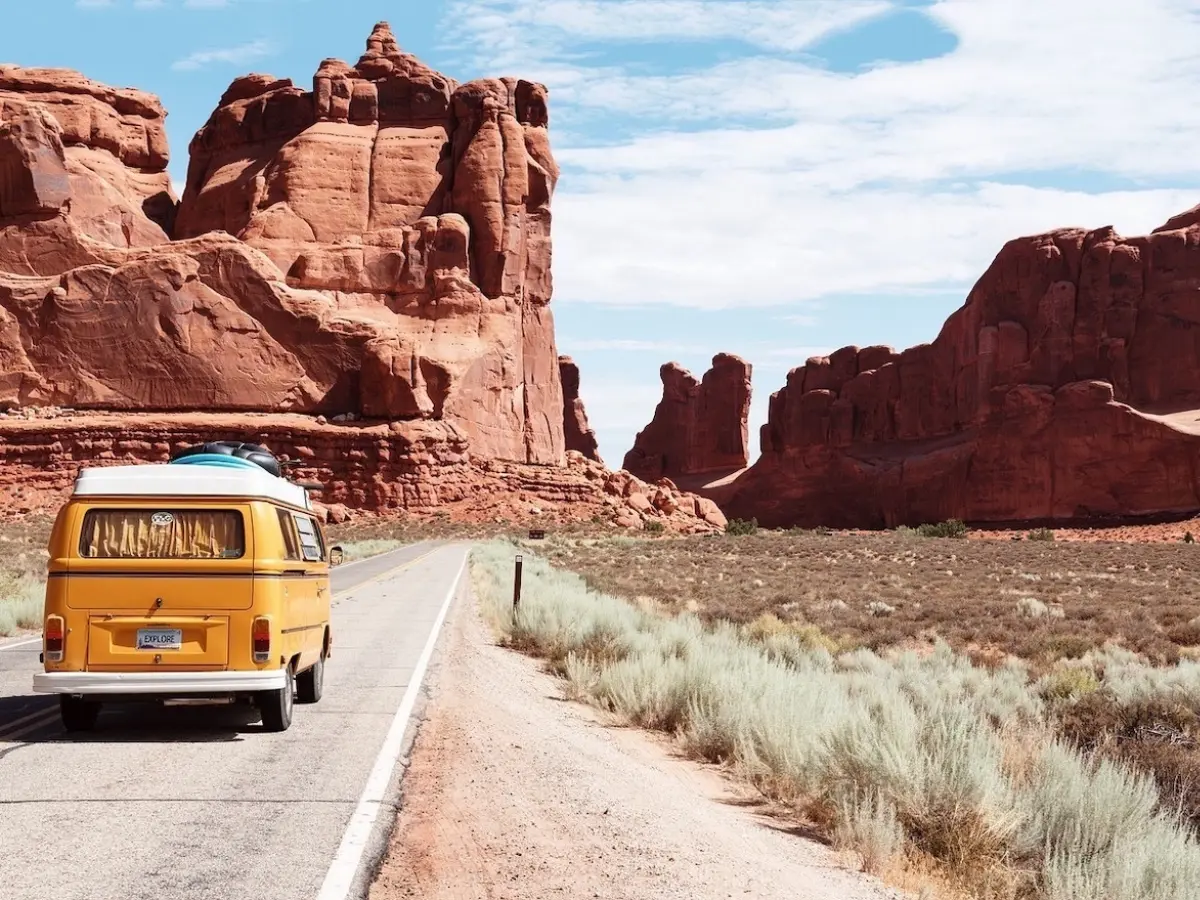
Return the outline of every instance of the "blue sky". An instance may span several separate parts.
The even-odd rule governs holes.
[[[555,301],[559,346],[582,365],[582,392],[607,462],[617,466],[659,398],[658,366],[675,359],[700,374],[717,351],[739,352],[754,364],[754,451],[768,396],[806,357],[847,344],[904,346],[932,339],[1007,238],[1060,226],[1114,226],[1125,234],[1139,234],[1200,201],[1195,149],[1200,143],[1200,2],[1194,0],[1101,0],[440,0],[399,2],[295,0],[45,0],[6,4],[0,62],[77,68],[96,80],[156,92],[169,110],[173,178],[183,182],[189,141],[233,76],[260,70],[307,84],[322,57],[356,59],[375,20],[389,19],[403,47],[459,81],[490,74],[538,79],[550,87],[552,139],[564,173],[555,200]]]

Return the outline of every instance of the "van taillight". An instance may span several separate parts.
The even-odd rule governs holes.
[[[44,626],[44,648],[45,660],[49,662],[62,662],[64,655],[65,633],[64,621],[61,616],[54,615],[47,617]]]
[[[270,623],[268,619],[260,617],[254,620],[252,628],[253,661],[258,662],[268,662],[270,655]]]

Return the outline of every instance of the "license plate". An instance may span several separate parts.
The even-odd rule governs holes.
[[[137,630],[137,650],[177,650],[181,648],[182,640],[182,629],[147,629],[143,628]]]

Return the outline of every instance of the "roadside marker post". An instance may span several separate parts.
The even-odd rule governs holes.
[[[515,562],[514,589],[513,600],[513,610],[515,614],[518,611],[520,602],[522,579],[523,555],[517,554]]]

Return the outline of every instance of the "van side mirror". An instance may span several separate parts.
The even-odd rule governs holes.
[[[329,563],[331,567],[335,567],[341,565],[344,558],[343,548],[340,546],[335,546],[330,549],[329,558]]]

